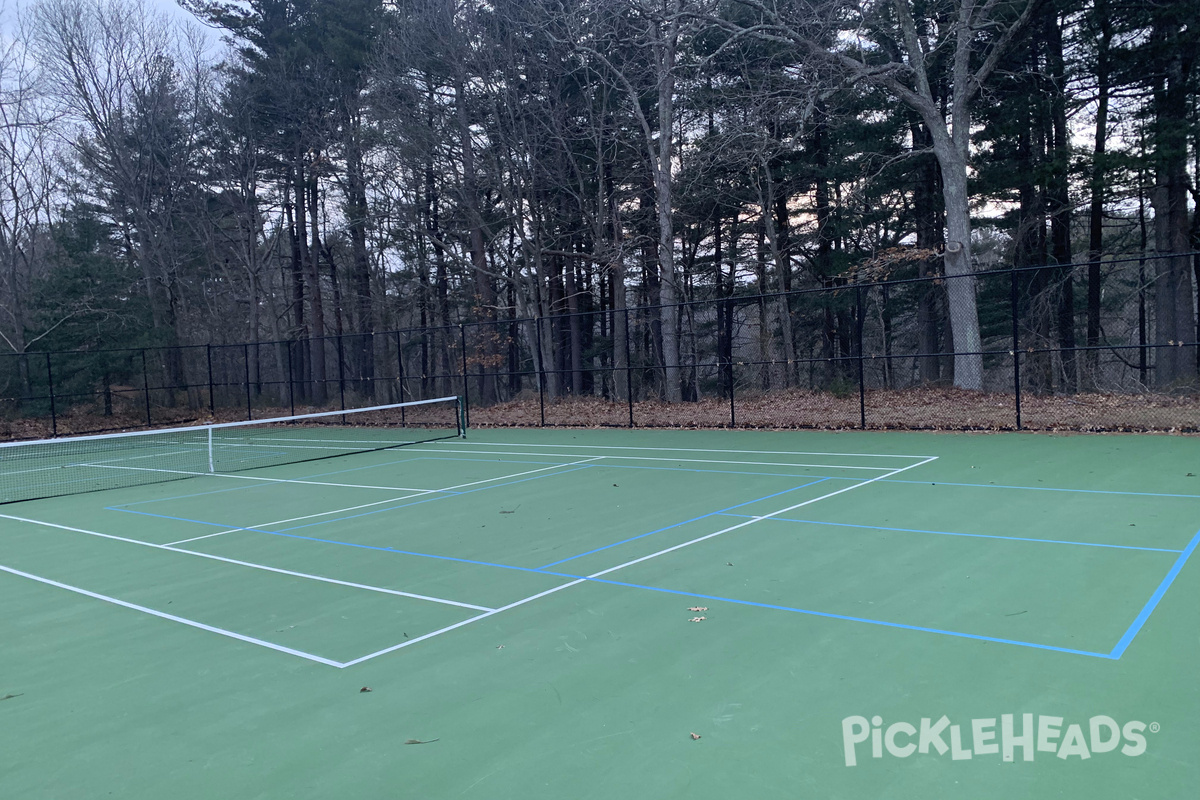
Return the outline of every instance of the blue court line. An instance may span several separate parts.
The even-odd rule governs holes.
[[[497,483],[461,492],[444,492],[409,503],[390,505],[364,513],[332,518],[281,529],[281,531],[287,531],[327,524],[384,512],[463,495],[564,474],[588,468],[590,465],[578,465],[571,469],[534,476],[504,483]],[[115,511],[159,518],[237,530],[270,533],[265,530],[233,524],[227,524],[135,510],[121,507],[106,507],[105,510]]]
[[[942,481],[917,481],[897,479],[886,479],[878,481],[882,483],[920,484],[928,484],[948,486],[1008,489],[1019,489],[1037,491],[1116,495],[1200,499],[1199,495],[1139,492],[1108,490],[1070,489],[1064,488],[1002,485],[992,484],[956,483]]]
[[[718,515],[730,510],[773,498],[828,480],[823,478],[814,481],[771,494],[754,500],[748,501],[686,520],[655,530],[635,536],[566,558],[543,565],[540,569],[544,569],[593,554],[684,525]]]
[[[1181,553],[1165,577],[1133,622],[1110,653],[1110,658],[1119,659],[1130,645],[1177,576],[1188,559],[1200,544],[1200,532],[1197,533]]]
[[[598,583],[720,602],[785,611],[807,615],[944,635],[955,637],[1114,660],[1119,659],[1181,569],[1183,564],[1200,543],[1200,531],[1192,540],[1146,606],[1115,648],[1108,654],[1022,641],[905,624],[726,597],[664,588],[552,571],[545,568],[529,568],[457,557],[429,554],[389,547],[368,545],[278,531],[232,526],[226,526],[240,530],[293,539],[432,559],[570,579],[580,579],[593,583]],[[216,527],[226,527],[217,523],[192,520],[183,520]]]
[[[238,528],[241,530],[294,539],[382,552],[386,552],[444,561],[468,564],[542,575],[644,590],[718,602],[785,611],[819,617],[864,623],[900,629],[912,630],[949,636],[1115,660],[1121,656],[1115,652],[1108,654],[1022,641],[885,621],[726,597],[671,589],[552,571],[542,568],[529,568],[456,557],[435,555],[382,546],[367,545],[289,533],[285,531],[272,531],[250,528]],[[1200,532],[1192,544],[1200,543]],[[1165,591],[1165,586],[1160,588],[1160,593]],[[201,523],[212,525],[217,523]]]
[[[1119,655],[1094,652],[1015,640],[884,621],[820,611],[691,592],[552,571],[542,568],[527,568],[462,558],[427,554],[387,547],[358,544],[282,532],[248,529],[244,529],[269,535],[350,547],[495,568],[569,579],[581,579],[589,582],[644,590],[718,602],[785,611],[819,617],[864,623],[900,629],[912,630],[949,636],[1115,660]],[[1200,541],[1200,533],[1195,540]]]
[[[769,517],[766,521],[776,521],[875,530],[886,531],[922,533],[962,537],[981,538],[1085,546],[1117,549],[1172,553],[1182,553],[1182,550],[1098,543],[996,535],[991,535],[879,526],[777,517]],[[722,513],[726,516],[741,518],[755,518],[751,515]]]
[[[902,479],[881,479],[875,482],[921,485],[935,485],[963,487],[1009,489],[1074,493],[1100,494],[1129,496],[1162,497],[1190,499],[1200,499],[1200,494],[1161,493],[1109,490],[1072,489],[1068,488],[966,483],[943,481],[926,481]],[[604,468],[619,469],[653,470],[776,477],[810,477],[834,480],[857,481],[862,478],[843,476],[825,476],[812,474],[774,473],[755,471],[740,471],[715,469],[629,465],[619,465],[604,462],[595,464]],[[455,460],[454,455],[438,456],[446,460]],[[838,465],[826,465],[831,469],[835,469]]]
[[[889,483],[1006,489],[1076,493],[1192,499],[1200,499],[1200,495],[1139,492],[1111,490],[1096,490],[990,484],[962,483],[943,481],[919,481],[900,479],[879,479],[876,483]],[[776,473],[753,471],[741,471],[717,469],[645,466],[635,465],[618,465],[605,462],[596,462],[594,466],[610,469],[649,470],[684,472],[795,478],[800,477],[810,477],[828,480],[859,481],[861,477],[843,476],[826,476],[807,473]],[[449,456],[439,456],[440,460],[460,460]],[[832,468],[837,465],[826,465]]]
[[[1112,654],[1094,652],[1001,638],[891,622],[785,606],[663,588],[596,578],[584,578],[590,582],[602,583],[694,598],[785,611],[813,616],[858,622],[894,628],[919,631],[957,637],[1033,648],[1108,659],[1116,659]]]

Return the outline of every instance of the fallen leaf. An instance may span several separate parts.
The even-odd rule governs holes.
[[[503,645],[499,645],[495,648],[498,649],[504,649],[505,646]]]
[[[735,566],[731,563],[733,562],[727,562],[727,566]]]
[[[364,686],[360,689],[360,693],[366,693],[374,691],[369,687],[365,686]]]
[[[514,511],[510,511],[502,510],[498,513],[503,514],[512,514],[516,512]]]
[[[702,616],[698,616],[700,617],[695,617],[690,619],[689,621],[692,622],[697,623],[706,620],[706,617]]]
[[[689,607],[688,610],[694,612],[698,612],[707,611],[708,607],[693,606],[695,607]]]
[[[699,734],[692,732],[690,735],[692,740],[698,740],[702,738]]]
[[[23,696],[23,693],[17,693],[15,694],[11,693],[1,697],[0,696],[0,701],[4,701],[22,696]]]
[[[428,740],[407,739],[403,744],[410,745],[417,745],[435,742],[439,741],[439,738]]]

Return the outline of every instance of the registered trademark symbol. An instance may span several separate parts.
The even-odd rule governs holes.
[[[1156,722],[1153,722],[1148,725],[1150,733],[1156,733],[1160,731],[1160,724]]]

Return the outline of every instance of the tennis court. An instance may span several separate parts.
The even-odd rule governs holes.
[[[0,797],[694,798],[1184,797],[1200,782],[1200,694],[1195,665],[1200,662],[1200,461],[1195,440],[1185,437],[622,430],[471,430],[460,438],[456,405],[427,428],[388,426],[277,426],[254,436],[219,428],[30,451],[31,459],[0,452],[6,499],[55,495],[0,504]]]

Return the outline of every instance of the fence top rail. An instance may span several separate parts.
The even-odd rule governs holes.
[[[48,443],[61,444],[65,441],[92,441],[210,430],[290,422],[299,420],[343,416],[375,411],[404,408],[460,400],[457,395],[423,400],[323,412],[319,412],[261,419],[153,429],[146,430],[20,441],[0,442],[0,452],[7,448],[22,447]]]

